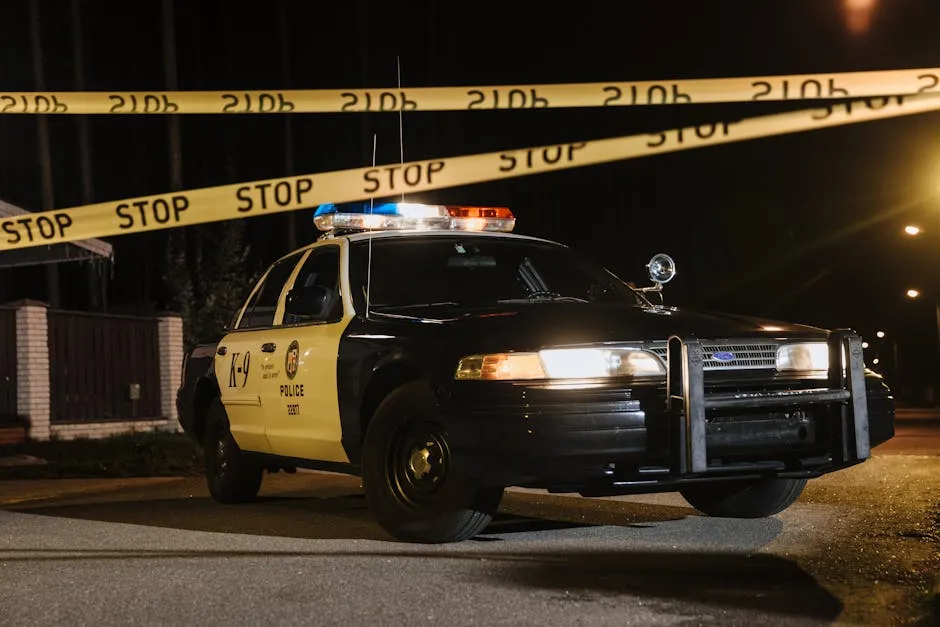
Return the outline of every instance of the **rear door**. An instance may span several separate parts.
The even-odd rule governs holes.
[[[253,291],[233,331],[227,334],[221,341],[215,357],[215,373],[233,437],[241,449],[260,452],[272,452],[265,434],[261,392],[263,377],[262,366],[266,350],[270,348],[271,337],[275,316],[284,286],[305,251],[299,251],[274,263]]]

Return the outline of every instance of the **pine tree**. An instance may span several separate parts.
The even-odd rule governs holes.
[[[193,338],[191,325],[193,302],[193,286],[189,270],[186,251],[186,240],[189,229],[184,228],[171,231],[168,237],[168,256],[163,278],[163,282],[167,295],[168,309],[180,314],[183,320],[185,350],[191,348],[193,344]]]
[[[249,260],[249,248],[245,240],[245,223],[239,219],[216,224],[204,225],[175,231],[170,239],[168,266],[164,280],[171,307],[182,315],[184,323],[184,340],[187,350],[197,343],[215,341],[220,338],[257,278],[258,273]]]

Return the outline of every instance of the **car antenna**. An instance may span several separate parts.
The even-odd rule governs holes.
[[[400,156],[401,166],[404,162],[403,133],[403,120],[404,98],[401,82],[401,72],[400,55],[396,55],[396,56],[398,91],[402,96],[402,102],[399,108],[399,128],[400,150]],[[402,203],[405,199],[404,187],[403,186],[402,197]]]
[[[372,249],[373,231],[372,229],[369,230],[368,247],[367,280],[365,299],[365,318],[369,318],[370,297],[371,279]],[[377,134],[373,133],[372,167],[375,168],[376,162],[376,154]],[[370,198],[370,205],[369,214],[372,215],[374,206],[374,194]]]
[[[373,230],[369,229],[367,274],[365,318],[369,318],[371,282],[372,248]],[[404,162],[403,127],[403,102],[399,109],[399,125],[400,157],[402,166]],[[401,91],[401,72],[400,55],[396,55],[397,79],[399,91]],[[375,168],[376,162],[376,149],[377,137],[375,133],[373,136],[373,144],[372,167]],[[374,204],[374,195],[370,197],[370,216],[373,212]],[[403,190],[402,195],[402,202],[404,202],[405,195]]]

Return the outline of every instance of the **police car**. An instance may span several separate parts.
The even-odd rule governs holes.
[[[485,529],[509,485],[591,496],[676,491],[701,512],[719,517],[763,517],[778,513],[797,500],[808,479],[857,464],[870,456],[870,448],[894,436],[894,399],[880,376],[864,367],[860,337],[855,333],[663,306],[660,292],[676,271],[671,257],[657,254],[648,266],[652,286],[636,289],[585,256],[561,244],[513,233],[516,219],[508,208],[369,203],[356,207],[321,205],[313,218],[324,236],[275,262],[254,287],[219,343],[198,346],[187,355],[177,401],[181,426],[205,451],[208,487],[214,500],[228,504],[255,498],[265,473],[306,467],[361,475],[366,498],[380,525],[398,540],[447,543],[469,538]]]

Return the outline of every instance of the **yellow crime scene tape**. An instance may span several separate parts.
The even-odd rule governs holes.
[[[339,203],[447,188],[585,166],[733,142],[940,110],[940,94],[926,94],[917,96],[897,96],[841,103],[820,108],[747,118],[736,122],[711,123],[654,133],[552,145],[263,180],[140,197],[30,214],[0,221],[0,251],[178,227],[304,209],[326,202]]]
[[[382,89],[229,91],[0,92],[0,114],[251,114],[477,110],[561,108],[834,99],[918,94],[940,90],[940,68],[726,78],[625,82]]]

